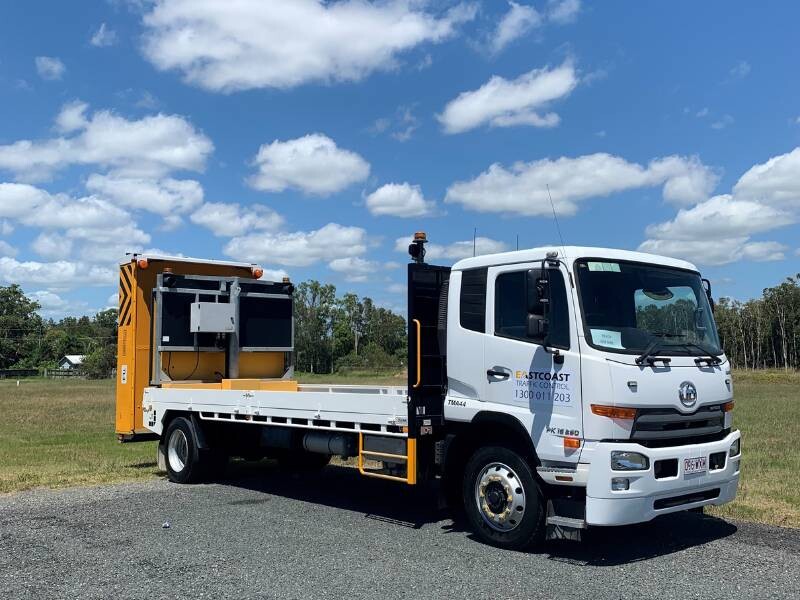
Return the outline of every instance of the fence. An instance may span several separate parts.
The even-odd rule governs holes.
[[[64,378],[85,377],[85,373],[78,369],[45,369],[43,374],[45,378]]]
[[[40,371],[37,369],[0,369],[0,379],[17,379],[31,377],[36,377],[40,375]]]

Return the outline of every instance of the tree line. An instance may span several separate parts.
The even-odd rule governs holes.
[[[402,369],[406,358],[406,323],[404,318],[388,309],[374,305],[372,299],[349,293],[339,296],[335,287],[312,280],[298,284],[294,294],[295,316],[295,365],[297,370],[320,373],[349,369]],[[18,284],[0,288],[0,369],[54,369],[65,355],[76,354],[85,356],[81,369],[90,377],[107,377],[116,365],[117,309],[102,311],[93,316],[67,317],[57,320],[43,318],[38,312],[41,307],[36,301],[26,296]]]
[[[84,355],[84,362],[81,367],[89,376],[107,377],[116,363],[117,309],[101,311],[91,317],[65,317],[57,321],[44,318],[37,312],[41,307],[37,302],[27,297],[17,284],[6,287],[0,287],[0,369],[51,369],[57,367],[59,361],[66,355]]]
[[[378,306],[369,298],[350,293],[338,296],[335,286],[312,280],[298,284],[294,295],[295,317],[295,364],[297,371],[327,373],[339,370],[376,369],[400,369],[405,366],[407,347],[406,319],[386,308]],[[57,321],[39,316],[40,304],[26,296],[18,285],[0,287],[0,369],[17,368],[55,368],[62,357],[69,354],[86,355],[82,369],[90,376],[106,377],[116,364],[117,310],[100,311],[95,316],[65,317]],[[773,287],[764,289],[761,297],[742,302],[724,297],[717,302],[715,316],[722,346],[734,367],[749,369],[777,368],[784,369],[800,369],[800,273]],[[689,319],[689,311],[675,310],[670,319]]]
[[[764,289],[761,297],[743,302],[724,297],[717,303],[715,315],[722,346],[734,367],[748,369],[778,368],[787,369],[800,369],[800,273],[775,286]]]

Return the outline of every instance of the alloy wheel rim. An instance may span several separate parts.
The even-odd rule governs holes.
[[[168,459],[170,466],[174,472],[182,472],[188,461],[188,441],[184,432],[179,429],[175,429],[170,436],[168,443]]]
[[[516,529],[522,521],[525,513],[526,504],[525,491],[519,478],[513,470],[505,464],[497,462],[492,462],[481,470],[475,485],[475,499],[479,512],[485,523],[495,530],[501,532],[507,532]]]

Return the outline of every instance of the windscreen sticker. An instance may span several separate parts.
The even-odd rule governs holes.
[[[618,263],[604,262],[594,262],[590,261],[587,263],[590,271],[620,272],[620,267]]]
[[[610,348],[621,349],[625,349],[621,342],[621,332],[602,329],[591,328],[590,331],[593,344]]]
[[[513,394],[514,403],[529,404],[533,402],[543,402],[564,405],[572,404],[572,374],[568,372],[532,371],[516,370],[515,375],[515,384]]]

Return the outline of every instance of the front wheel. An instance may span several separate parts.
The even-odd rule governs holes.
[[[523,549],[539,542],[544,538],[545,526],[544,497],[529,465],[519,454],[505,447],[485,447],[477,450],[466,463],[462,492],[466,516],[474,532],[482,541],[505,549]]]

